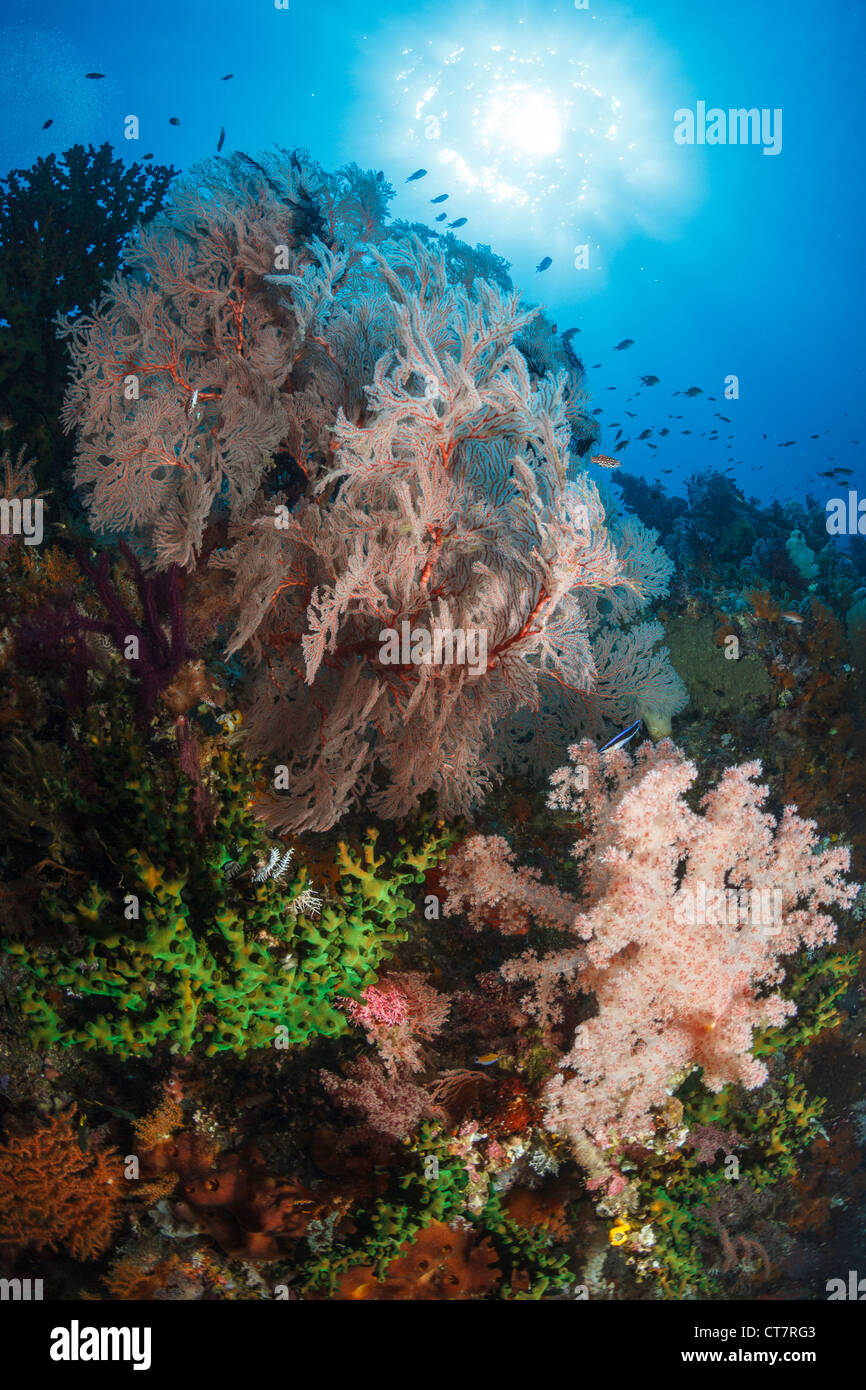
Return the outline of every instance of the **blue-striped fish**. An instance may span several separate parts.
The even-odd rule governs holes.
[[[621,746],[628,742],[640,731],[642,724],[642,719],[638,718],[633,724],[610,739],[599,751],[602,752],[612,748]]]

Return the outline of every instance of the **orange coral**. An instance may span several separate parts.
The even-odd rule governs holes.
[[[781,610],[772,598],[768,590],[755,589],[748,592],[746,596],[752,608],[756,618],[767,621],[777,621]]]
[[[148,1154],[148,1172],[142,1175],[146,1196],[151,1203],[172,1193],[177,1185],[178,1173],[173,1167],[160,1165],[157,1155],[169,1152],[173,1148],[172,1137],[183,1124],[182,1108],[173,1097],[167,1094],[151,1114],[141,1118],[135,1123],[134,1130],[139,1150]]]
[[[44,1125],[29,1136],[15,1136],[0,1148],[0,1246],[32,1246],[52,1250],[63,1244],[75,1260],[95,1259],[108,1247],[120,1220],[120,1207],[123,1200],[123,1181],[119,1154],[114,1149],[99,1151],[82,1147],[73,1109],[48,1119]]]
[[[415,1240],[404,1242],[399,1253],[388,1265],[383,1278],[376,1278],[373,1266],[361,1266],[347,1272],[339,1281],[336,1299],[376,1301],[392,1300],[407,1301],[467,1300],[483,1296],[499,1284],[501,1277],[496,1254],[487,1237],[480,1240],[472,1229],[453,1230],[445,1223],[433,1222],[418,1234]]]
[[[563,1199],[564,1189],[555,1188],[550,1191],[543,1193],[516,1186],[508,1195],[506,1202],[506,1208],[510,1217],[521,1226],[529,1230],[546,1229],[562,1240],[567,1240],[571,1233],[571,1229]]]

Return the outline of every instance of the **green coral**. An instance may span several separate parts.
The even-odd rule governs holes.
[[[436,1125],[426,1121],[405,1145],[405,1160],[399,1171],[388,1171],[388,1190],[368,1208],[352,1212],[354,1232],[327,1252],[314,1254],[300,1270],[299,1287],[312,1296],[335,1293],[341,1275],[361,1266],[372,1266],[376,1277],[384,1278],[389,1264],[399,1255],[406,1242],[414,1242],[421,1231],[434,1222],[452,1222],[458,1218],[475,1228],[480,1239],[487,1237],[496,1255],[502,1282],[493,1297],[499,1299],[540,1299],[549,1289],[568,1284],[567,1257],[554,1249],[550,1234],[526,1230],[505,1213],[499,1193],[491,1190],[479,1212],[472,1203],[473,1186],[467,1166],[454,1148],[453,1140]],[[522,1276],[528,1287],[515,1293],[512,1288],[512,1275]]]
[[[291,907],[310,887],[304,867],[293,868],[289,876],[255,882],[253,875],[267,861],[274,844],[252,810],[256,770],[238,751],[222,746],[211,756],[207,776],[216,816],[202,836],[194,830],[193,786],[184,775],[148,759],[146,744],[115,706],[90,713],[79,733],[79,757],[88,757],[87,784],[67,773],[33,792],[36,803],[45,795],[67,823],[98,826],[99,852],[88,854],[85,873],[75,864],[67,868],[63,882],[42,893],[41,914],[49,941],[5,941],[5,949],[20,969],[20,1010],[31,1038],[38,1046],[78,1046],[123,1055],[148,1053],[163,1040],[181,1054],[201,1043],[208,1054],[267,1046],[288,1047],[316,1035],[336,1036],[347,1029],[338,994],[357,994],[375,980],[378,966],[407,935],[404,923],[415,906],[404,890],[443,856],[453,836],[438,826],[425,831],[419,843],[400,843],[393,852],[376,854],[377,832],[371,829],[359,851],[341,843],[336,851],[340,877],[319,918]],[[111,804],[105,805],[106,789],[112,787]]]
[[[654,1239],[649,1256],[635,1262],[639,1279],[654,1279],[663,1297],[677,1299],[689,1297],[719,1297],[718,1281],[702,1250],[701,1240],[718,1247],[718,1234],[708,1214],[732,1180],[723,1159],[707,1165],[687,1150],[680,1149],[659,1155],[642,1167],[637,1182],[639,1198],[637,1214],[630,1217],[631,1225],[650,1224]],[[759,1191],[798,1174],[798,1158],[821,1131],[819,1122],[826,1103],[822,1098],[810,1098],[791,1073],[762,1090],[763,1104],[750,1109],[741,1087],[730,1084],[714,1095],[692,1078],[680,1092],[684,1104],[683,1123],[690,1131],[704,1125],[716,1125],[737,1134],[737,1181]]]

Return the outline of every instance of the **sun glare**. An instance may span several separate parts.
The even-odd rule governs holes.
[[[562,126],[553,101],[547,94],[537,92],[525,87],[515,87],[504,92],[493,95],[489,101],[482,126],[482,134],[486,145],[499,148],[504,154],[526,155],[540,157],[552,155],[559,149],[562,137]]]

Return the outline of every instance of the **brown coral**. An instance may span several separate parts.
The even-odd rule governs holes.
[[[141,1175],[146,1182],[158,1177],[180,1179],[180,1200],[175,1208],[178,1218],[197,1224],[227,1253],[255,1260],[274,1259],[285,1253],[287,1243],[300,1239],[313,1219],[321,1216],[325,1208],[314,1193],[294,1180],[269,1175],[259,1152],[252,1146],[240,1154],[218,1154],[194,1134],[184,1131],[168,1139],[160,1139],[141,1155]]]
[[[115,1149],[97,1151],[81,1145],[81,1133],[74,1122],[75,1108],[49,1119],[31,1135],[12,1137],[0,1150],[0,1246],[30,1246],[53,1250],[63,1244],[77,1261],[95,1258],[108,1247],[120,1222],[120,1209],[124,1194],[120,1157]]]
[[[346,1273],[340,1280],[336,1297],[341,1300],[410,1301],[468,1300],[481,1297],[496,1287],[501,1279],[496,1254],[487,1237],[480,1240],[472,1229],[453,1230],[445,1223],[433,1222],[418,1234],[415,1240],[404,1242],[400,1252],[388,1265],[383,1278],[377,1278],[373,1266],[360,1266]]]

